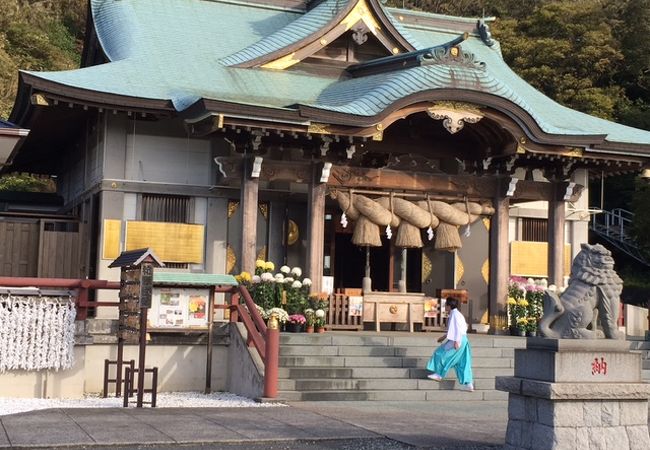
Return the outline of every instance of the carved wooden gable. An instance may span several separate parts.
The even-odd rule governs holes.
[[[377,0],[351,0],[337,11],[333,11],[333,18],[324,26],[298,41],[271,52],[238,64],[237,67],[259,67],[269,69],[284,70],[306,60],[323,62],[330,61],[336,64],[347,63],[351,64],[414,50],[413,46],[400,34],[379,4]]]

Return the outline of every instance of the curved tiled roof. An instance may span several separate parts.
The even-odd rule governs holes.
[[[326,0],[308,12],[278,8],[266,5],[224,0],[91,0],[92,15],[98,39],[110,63],[70,71],[54,72],[27,72],[22,78],[27,83],[52,84],[52,89],[71,88],[90,97],[99,92],[123,97],[169,101],[179,113],[202,99],[296,111],[303,105],[319,111],[370,117],[386,111],[399,99],[413,94],[438,90],[459,89],[491,96],[510,103],[531,117],[540,129],[549,134],[569,136],[606,135],[609,142],[650,145],[650,133],[606,121],[563,107],[536,90],[515,74],[502,59],[498,44],[488,48],[475,34],[461,44],[462,49],[484,63],[484,69],[436,61],[429,65],[354,79],[337,79],[324,75],[302,73],[298,70],[284,71],[227,67],[224,63],[234,63],[281,47],[309,35],[332,19],[334,4],[341,5],[345,0]],[[464,19],[449,18],[450,26],[445,27],[445,16],[436,16],[437,28],[419,23],[414,26],[396,19],[401,10],[385,8],[384,13],[405,39],[419,49],[443,44],[458,36],[458,23],[465,24]]]
[[[253,44],[221,60],[222,64],[227,66],[239,64],[249,61],[279,50],[296,43],[316,33],[335,18],[346,4],[338,0],[326,0],[315,7],[286,26],[269,35],[264,37]]]

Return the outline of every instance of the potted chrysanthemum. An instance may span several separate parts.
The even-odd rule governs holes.
[[[288,320],[286,326],[287,331],[292,332],[302,332],[303,327],[306,323],[306,319],[304,315],[300,314],[292,314],[288,316]]]

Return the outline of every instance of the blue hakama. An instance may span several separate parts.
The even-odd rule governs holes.
[[[459,384],[465,385],[473,382],[472,359],[471,347],[465,334],[461,339],[461,344],[459,349],[454,349],[454,342],[449,340],[438,347],[427,364],[426,369],[437,374],[444,378],[450,369],[454,367]]]

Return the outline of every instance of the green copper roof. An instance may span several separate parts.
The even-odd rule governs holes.
[[[220,274],[188,273],[182,272],[180,273],[164,272],[154,270],[154,284],[159,285],[173,285],[178,286],[183,285],[202,286],[230,285],[235,286],[239,284],[234,277],[230,275]]]
[[[367,117],[379,114],[396,101],[409,95],[432,90],[463,89],[506,100],[532,117],[542,131],[550,134],[575,136],[606,135],[609,142],[650,145],[650,133],[592,117],[561,106],[530,86],[513,72],[502,59],[498,44],[488,48],[475,34],[461,44],[463,51],[474,56],[473,63],[461,65],[440,59],[421,67],[352,79],[342,79],[300,72],[300,63],[288,71],[228,67],[280,49],[316,32],[344,5],[346,0],[326,0],[310,11],[278,8],[263,4],[217,0],[91,0],[91,9],[98,39],[110,63],[64,72],[28,72],[29,76],[80,89],[129,97],[170,101],[179,113],[202,99],[282,109],[295,110],[302,105],[321,110]],[[471,20],[419,13],[423,17],[435,17],[439,26],[409,25],[396,18],[405,11],[384,7],[384,12],[403,38],[419,50],[448,42],[459,35],[459,31],[450,31],[455,25]]]

